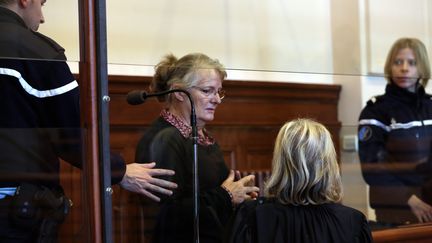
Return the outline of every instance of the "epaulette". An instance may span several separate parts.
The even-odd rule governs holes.
[[[374,96],[370,99],[368,100],[367,105],[373,105],[380,101],[385,96],[383,95],[377,95],[379,96]]]
[[[38,32],[33,32],[33,33],[57,51],[60,52],[64,52],[65,50],[64,48],[59,45],[59,44],[49,37],[45,35]]]
[[[56,53],[58,53],[56,58],[54,59],[66,60],[65,54],[65,49],[52,39],[50,37],[46,36],[45,35],[38,32],[33,32],[35,36],[36,36],[45,43],[55,50]]]

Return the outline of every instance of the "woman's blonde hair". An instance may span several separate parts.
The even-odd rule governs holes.
[[[155,74],[150,85],[150,91],[155,92],[160,92],[169,90],[173,87],[186,89],[196,85],[201,77],[202,72],[216,71],[222,81],[226,78],[227,74],[222,64],[217,59],[213,59],[202,53],[192,53],[187,55],[186,55],[179,59],[172,54],[167,55],[155,66]],[[168,96],[164,96],[159,98],[160,101],[166,101]]]
[[[302,205],[315,204],[321,204],[331,202],[339,202],[342,197],[342,189],[340,176],[334,146],[329,132],[322,124],[308,119],[298,119],[285,123],[280,130],[276,139],[272,163],[272,174],[265,186],[265,195],[269,197],[274,197],[282,204]]]
[[[384,70],[385,76],[388,82],[391,83],[392,73],[392,66],[397,55],[399,51],[406,48],[410,48],[414,53],[416,61],[417,70],[419,75],[420,83],[425,88],[430,78],[431,73],[430,68],[430,64],[426,48],[422,42],[418,39],[414,38],[400,38],[393,44],[387,56]]]

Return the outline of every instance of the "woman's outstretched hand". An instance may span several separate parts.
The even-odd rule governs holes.
[[[255,198],[258,196],[259,188],[255,186],[255,176],[253,175],[249,175],[239,179],[239,180],[235,181],[235,174],[236,174],[232,169],[227,179],[223,182],[221,186],[224,188],[231,194],[232,198],[232,202],[235,206],[243,202],[244,200],[249,199]],[[236,175],[239,175],[238,171]]]

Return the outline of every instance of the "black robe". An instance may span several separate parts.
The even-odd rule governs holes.
[[[236,212],[235,216],[227,227],[226,242],[233,243],[241,243],[245,242],[252,243],[329,243],[359,243],[372,242],[371,232],[365,216],[359,211],[339,204],[332,203],[328,204],[303,206],[285,205],[279,203],[271,199],[259,198],[256,200],[247,202],[242,204]]]

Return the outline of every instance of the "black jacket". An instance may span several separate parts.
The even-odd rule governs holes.
[[[272,198],[258,198],[257,200],[247,201],[239,206],[234,217],[226,228],[227,230],[225,243],[283,243],[287,242],[292,243],[332,243],[336,242],[341,243],[365,243],[372,242],[372,238],[370,228],[365,217],[360,211],[338,204],[333,203],[318,205],[297,206],[291,205],[284,205],[277,202]]]
[[[359,153],[364,179],[371,186],[370,195],[371,206],[376,209],[388,207],[407,208],[407,199],[414,194],[428,202],[427,196],[429,189],[425,187],[430,176],[430,159],[432,135],[432,98],[427,94],[421,85],[414,94],[393,84],[388,84],[384,95],[372,98],[360,114],[358,131],[359,143]]]
[[[29,181],[52,185],[58,184],[59,168],[59,157],[77,167],[82,167],[82,140],[81,135],[83,131],[80,125],[79,89],[78,84],[65,61],[64,49],[48,37],[30,30],[19,16],[8,9],[0,7],[0,37],[0,187],[15,186],[24,181]],[[113,183],[119,182],[123,176],[125,169],[124,161],[116,156],[112,161]]]
[[[153,242],[161,243],[182,242],[188,243],[193,241],[194,230],[193,223],[193,175],[192,171],[193,159],[193,145],[191,139],[183,137],[179,130],[160,116],[149,128],[141,139],[137,147],[136,156],[136,162],[156,161],[159,168],[171,169],[175,171],[175,175],[166,179],[172,180],[179,185],[171,197],[162,196],[153,238]],[[216,143],[208,146],[198,144],[198,148],[199,188],[200,240],[207,243],[218,242],[222,240],[223,227],[227,222],[232,212],[232,206],[229,194],[220,186],[228,176],[229,170],[225,164],[222,152]]]

